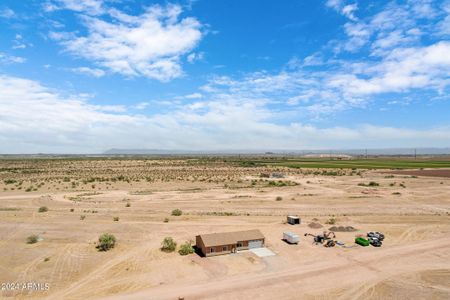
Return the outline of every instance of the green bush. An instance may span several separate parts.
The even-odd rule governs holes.
[[[194,248],[192,247],[192,243],[188,241],[181,245],[179,251],[178,251],[180,255],[186,255],[194,253]]]
[[[28,239],[26,240],[27,244],[33,244],[38,242],[39,241],[39,237],[36,235],[32,235],[26,238]]]
[[[99,241],[97,248],[101,251],[107,251],[113,248],[115,248],[114,247],[116,243],[116,239],[114,235],[107,233],[103,233],[99,238],[98,243]]]
[[[175,251],[177,244],[171,237],[165,237],[161,245],[161,250],[165,252],[171,252]]]
[[[39,206],[38,212],[42,213],[43,212],[47,212],[48,210],[49,209],[45,206],[41,206],[40,208]]]
[[[180,216],[182,215],[182,211],[179,209],[174,209],[171,214],[174,216]]]

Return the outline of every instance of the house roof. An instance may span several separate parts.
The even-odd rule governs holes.
[[[241,231],[231,232],[215,233],[198,235],[203,240],[205,247],[225,245],[236,244],[237,242],[244,241],[253,240],[264,239],[264,235],[258,230],[256,229],[254,230]]]

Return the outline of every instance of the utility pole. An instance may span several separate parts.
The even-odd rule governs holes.
[[[366,147],[365,152],[365,158],[366,160],[368,156],[368,152]]]
[[[417,150],[415,147],[414,152],[414,158],[416,161],[417,155]]]

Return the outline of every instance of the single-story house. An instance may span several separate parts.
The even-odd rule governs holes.
[[[204,234],[196,236],[196,247],[206,256],[210,256],[233,253],[239,250],[243,250],[263,247],[265,242],[265,236],[258,230],[247,230],[245,231],[228,232],[218,233]]]

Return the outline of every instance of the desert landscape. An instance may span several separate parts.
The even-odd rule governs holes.
[[[450,174],[446,157],[438,163],[425,159],[422,169],[413,161],[392,160],[391,165],[409,170],[389,169],[389,162],[372,159],[373,167],[362,166],[366,161],[311,160],[295,163],[237,157],[141,157],[67,158],[7,158],[0,160],[0,277],[2,299],[283,299],[446,299],[450,296]],[[179,245],[194,240],[198,234],[258,229],[265,235],[265,246],[276,255],[261,257],[250,251],[203,258],[196,253],[181,256],[177,251],[167,252],[160,250],[163,239],[170,236]],[[385,239],[381,247],[362,247],[354,243],[356,235],[364,235],[370,230],[384,233]],[[313,244],[313,238],[304,233],[319,234],[331,228],[340,244],[329,248]],[[112,233],[117,239],[115,247],[106,252],[97,250],[98,238],[102,233]],[[284,230],[300,235],[299,245],[291,245],[282,240]],[[6,284],[38,283],[47,286],[41,289],[14,289]],[[286,215],[299,215],[302,224],[294,226],[286,224]],[[354,231],[341,231],[352,226]]]

